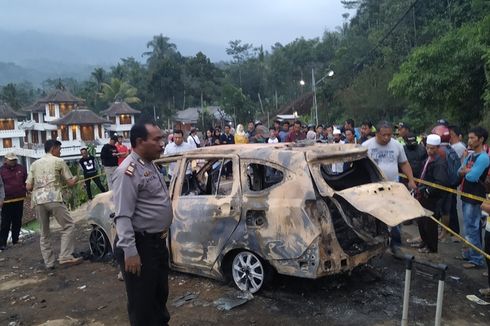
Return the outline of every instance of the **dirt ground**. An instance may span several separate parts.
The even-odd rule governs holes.
[[[172,317],[171,325],[397,325],[401,321],[405,271],[403,262],[387,254],[373,261],[370,266],[353,271],[350,275],[343,275],[316,280],[307,280],[277,275],[270,285],[245,304],[228,311],[218,310],[214,301],[235,295],[237,291],[232,286],[201,277],[173,272],[169,276],[170,292],[168,307]],[[54,271],[46,271],[43,266],[39,248],[39,235],[34,235],[23,242],[0,253],[0,325],[127,325],[126,300],[123,282],[116,280],[117,269],[111,261],[93,262],[87,259],[82,265],[63,268],[58,266]],[[449,267],[444,296],[443,325],[488,325],[490,318],[490,305],[478,305],[468,300],[465,295],[478,293],[478,289],[486,286],[486,278],[481,275],[484,269],[464,271],[455,256],[460,252],[461,244],[447,242],[440,244],[440,255],[420,255],[416,258],[447,263]],[[409,325],[433,325],[436,310],[437,282],[426,269],[417,268],[412,275],[412,288],[409,312]],[[84,212],[82,208],[77,213],[77,249],[82,253],[89,253],[88,238],[90,227],[83,218]],[[59,249],[59,233],[54,233],[55,244]],[[404,225],[404,232],[412,232],[416,228]],[[187,295],[188,301],[178,300]],[[410,249],[403,248],[407,252],[416,253]]]

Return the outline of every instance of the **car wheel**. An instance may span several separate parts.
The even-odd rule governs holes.
[[[235,256],[231,265],[231,272],[234,283],[241,291],[248,291],[251,293],[257,293],[262,287],[266,280],[268,272],[267,267],[259,257],[250,251],[241,251]]]
[[[89,241],[91,252],[95,259],[101,259],[108,253],[110,249],[110,245],[109,240],[102,228],[98,226],[94,226],[90,234]]]

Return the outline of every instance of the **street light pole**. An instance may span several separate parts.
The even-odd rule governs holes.
[[[315,111],[315,129],[317,125],[318,127],[318,110],[316,92],[316,85],[314,73],[314,69],[312,67],[312,90],[314,95],[313,99],[313,103]]]
[[[314,95],[313,98],[313,102],[315,113],[315,118],[316,126],[318,126],[318,109],[316,91],[316,85],[323,81],[326,77],[333,77],[335,73],[334,72],[333,70],[329,70],[329,72],[319,80],[317,81],[315,81],[314,70],[312,67],[312,90]]]

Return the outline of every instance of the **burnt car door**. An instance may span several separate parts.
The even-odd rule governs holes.
[[[368,226],[362,223],[365,215],[358,213],[361,212],[374,217],[389,226],[393,227],[405,221],[430,214],[413,198],[405,187],[400,183],[385,181],[383,175],[372,160],[367,157],[366,149],[357,147],[344,150],[332,151],[326,155],[319,155],[313,152],[307,152],[307,158],[309,167],[318,190],[321,196],[329,199],[340,212],[346,223],[362,236],[367,236],[362,227]]]
[[[203,154],[199,156],[194,155],[188,156],[181,162],[181,167],[174,191],[173,204],[174,219],[170,229],[169,245],[172,266],[177,269],[201,274],[205,274],[210,272],[220,253],[240,221],[240,206],[241,195],[239,178],[234,176],[239,174],[238,155],[215,155]]]

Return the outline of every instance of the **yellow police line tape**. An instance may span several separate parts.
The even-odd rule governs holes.
[[[420,179],[414,178],[415,182],[422,184],[448,192],[463,196],[472,199],[483,202],[487,202],[490,201],[485,198],[466,193],[447,187],[437,184]],[[484,256],[485,258],[490,260],[490,255],[474,245],[468,241],[463,237],[432,216],[429,216],[432,220],[443,228],[448,232],[459,239],[467,245]],[[406,175],[400,173],[399,175],[404,178],[408,179]]]
[[[17,202],[22,201],[26,199],[26,197],[18,197],[20,198],[16,198],[4,201],[3,204],[7,204]],[[104,173],[100,173],[100,174],[87,178],[79,180],[74,184],[78,184],[86,181],[89,180],[100,177],[101,176],[106,174]],[[67,186],[63,186],[62,189],[65,189],[70,187],[67,185],[65,185]]]

